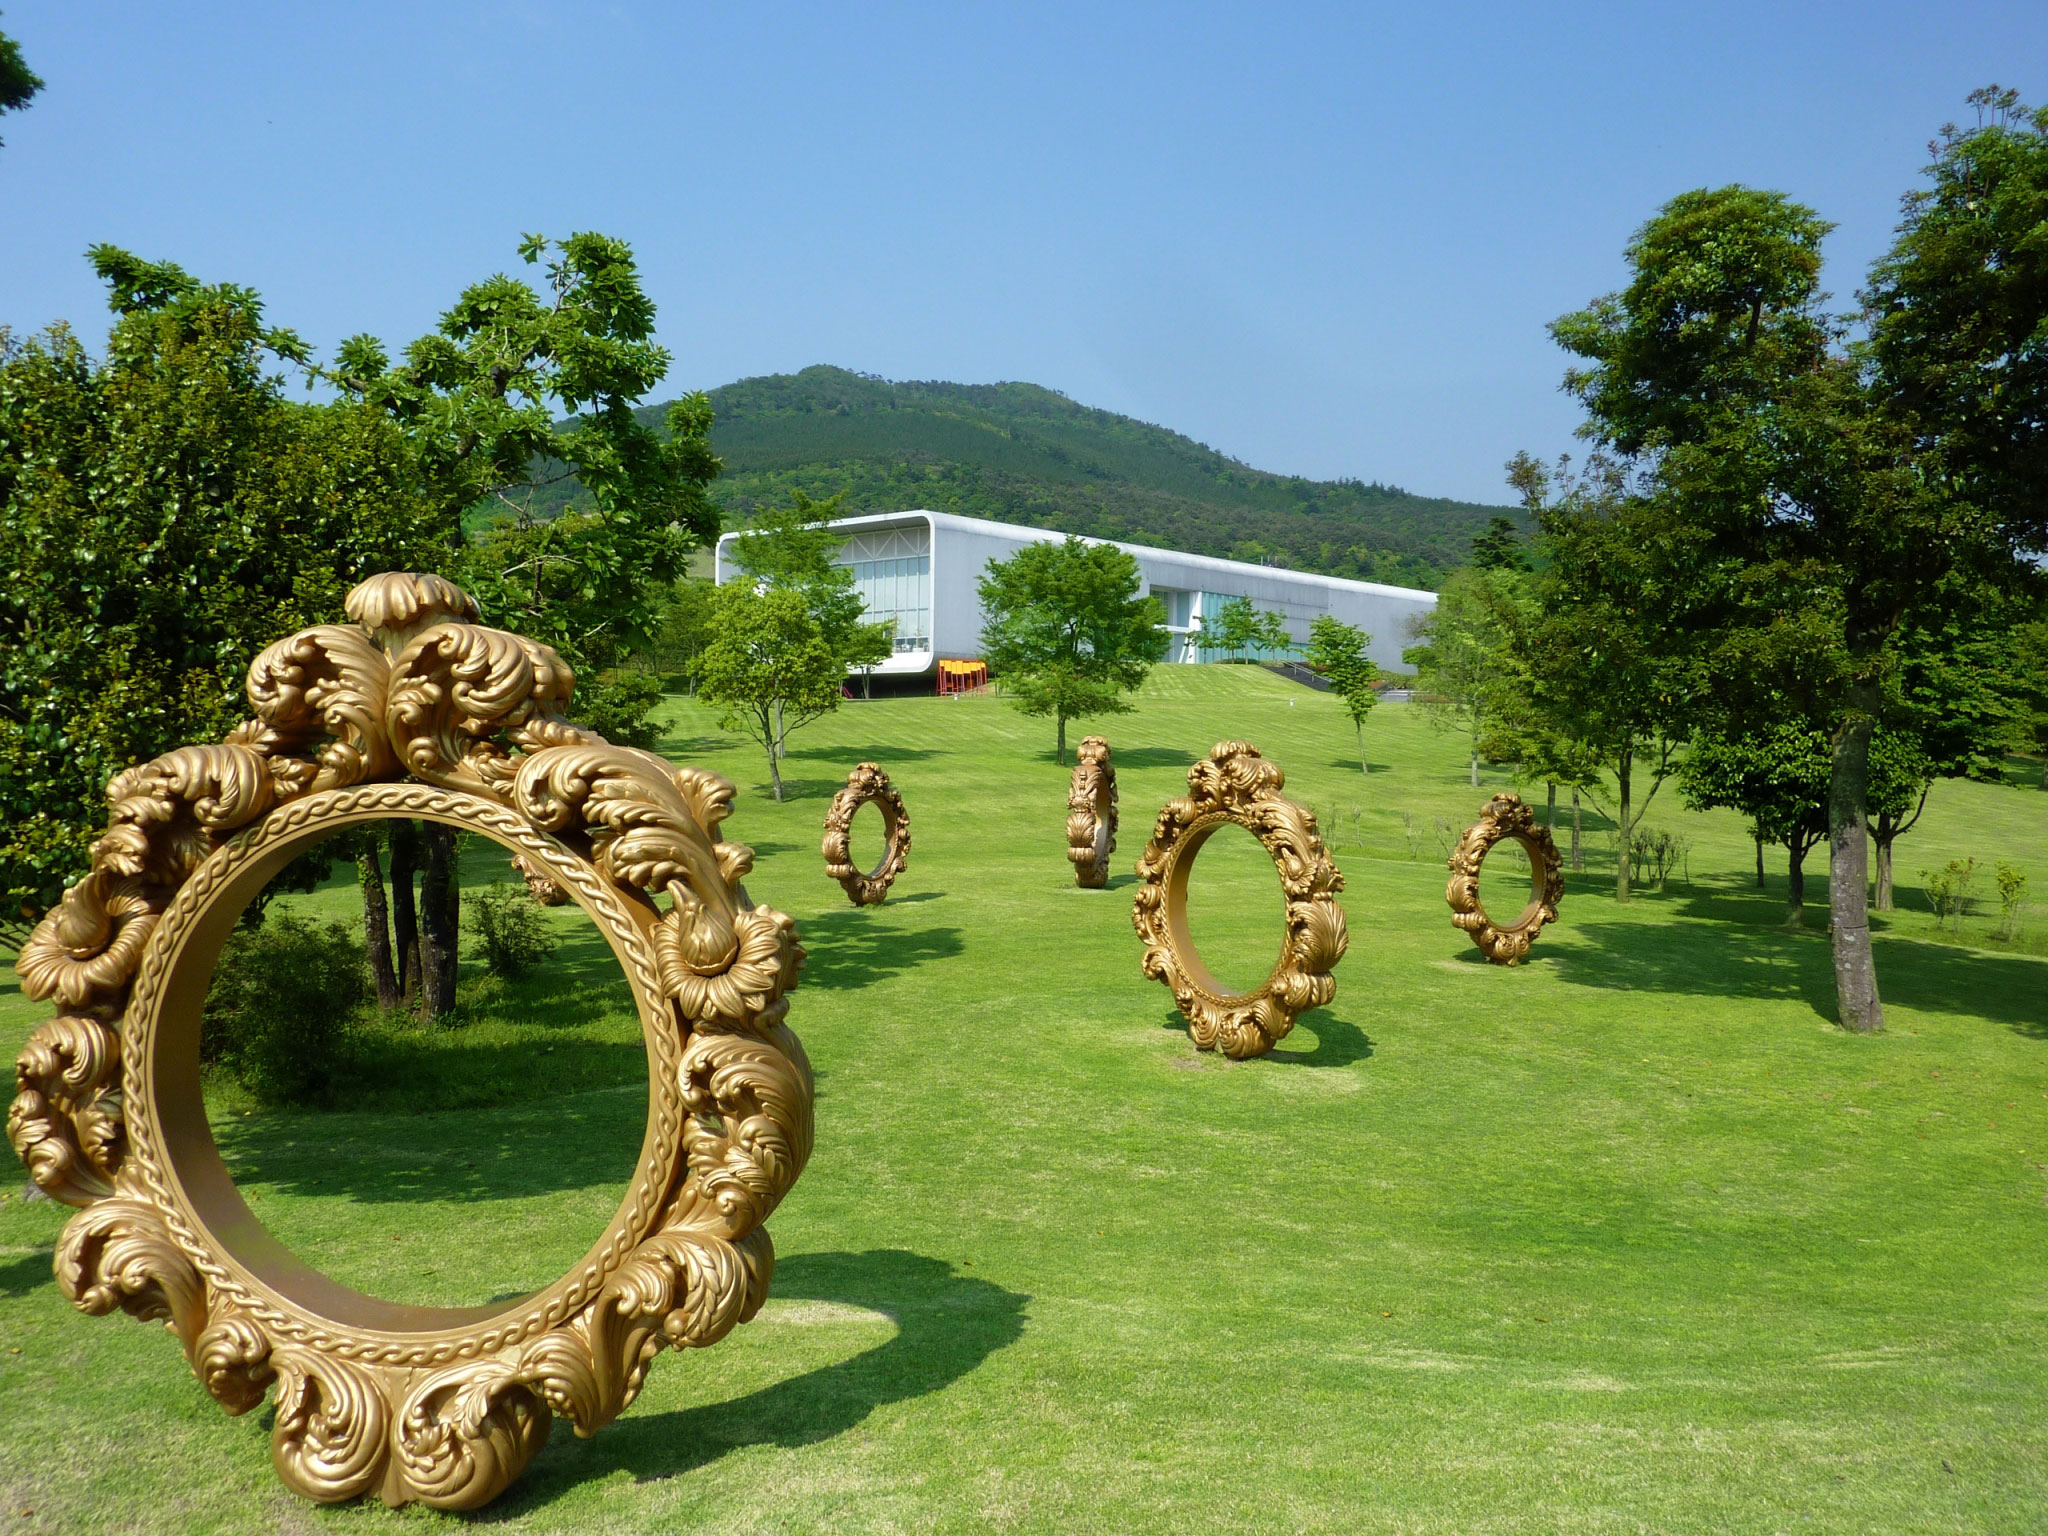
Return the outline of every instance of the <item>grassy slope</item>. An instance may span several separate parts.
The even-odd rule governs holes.
[[[2037,1527],[2048,1488],[2048,1057],[2048,962],[1933,939],[1924,914],[1903,912],[1877,938],[1891,1032],[1859,1040],[1829,1026],[1826,940],[1778,926],[1782,888],[1752,896],[1739,821],[1652,813],[1696,835],[1692,884],[1618,908],[1597,877],[1581,878],[1526,969],[1490,969],[1448,924],[1435,846],[1413,859],[1397,812],[1470,819],[1457,744],[1399,705],[1373,717],[1373,777],[1362,784],[1332,702],[1248,668],[1159,671],[1136,716],[1113,721],[1129,863],[1192,755],[1226,734],[1258,741],[1338,826],[1353,941],[1336,997],[1267,1060],[1238,1065],[1192,1052],[1163,989],[1138,975],[1126,873],[1108,893],[1074,890],[1061,855],[1065,771],[1048,760],[1049,729],[987,699],[854,706],[799,733],[789,769],[802,797],[769,804],[756,760],[694,706],[679,703],[672,754],[724,770],[743,786],[734,831],[762,853],[752,892],[795,913],[813,955],[791,1016],[819,1068],[818,1153],[773,1225],[781,1258],[765,1314],[714,1351],[659,1361],[637,1406],[589,1443],[562,1431],[489,1519],[515,1531],[2014,1531]],[[0,1530],[421,1528],[456,1523],[421,1511],[306,1510],[273,1484],[263,1414],[222,1417],[159,1329],[70,1313],[47,1278],[61,1210],[0,1203]],[[301,1133],[352,1136],[391,1164],[326,1165],[352,1186],[339,1201],[284,1163],[255,1192],[274,1222],[292,1205],[367,1273],[478,1214],[430,1187],[521,1193],[522,1238],[574,1251],[610,1169],[563,1150],[545,1099],[485,1111],[235,1128],[254,1162]],[[912,809],[916,849],[887,907],[854,911],[822,874],[815,845],[825,795],[857,758],[886,762]],[[2048,877],[2048,796],[2021,788],[1941,785],[1903,870],[1963,851],[2016,858]],[[1244,884],[1209,902],[1206,931],[1248,956],[1270,946],[1271,892]],[[500,1288],[503,1255],[475,1242],[436,1247],[442,1283],[475,1297]],[[568,1109],[635,1092],[626,1067],[578,1082]],[[541,1087],[559,1074],[528,1055],[559,1021],[544,1008],[513,1051]],[[0,1045],[11,1051],[40,1010],[0,1000]],[[1211,877],[1270,878],[1220,849]],[[1225,933],[1234,900],[1258,925]]]
[[[1473,536],[1497,513],[1522,518],[1513,508],[1457,502],[1359,482],[1319,482],[1254,470],[1168,429],[1078,404],[1052,391],[1021,382],[980,386],[930,382],[891,383],[827,366],[739,381],[709,392],[715,413],[713,441],[727,468],[714,490],[733,523],[798,488],[819,499],[844,491],[848,513],[926,508],[1223,556],[1260,557],[1249,543],[1304,568],[1383,580],[1429,583],[1468,557]],[[558,492],[535,503],[543,511],[565,497]],[[665,405],[641,413],[658,425]]]

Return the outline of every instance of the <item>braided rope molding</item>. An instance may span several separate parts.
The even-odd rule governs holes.
[[[1496,793],[1481,811],[1480,819],[1465,831],[1446,863],[1451,875],[1445,890],[1454,926],[1467,933],[1490,962],[1510,967],[1524,959],[1543,928],[1556,920],[1564,894],[1563,862],[1550,829],[1536,821],[1534,810],[1512,792]],[[1479,881],[1482,863],[1489,850],[1503,839],[1513,839],[1526,850],[1532,865],[1532,893],[1529,903],[1513,923],[1499,925],[1488,914],[1480,898]]]
[[[880,905],[894,880],[906,867],[911,844],[909,820],[902,798],[880,765],[864,761],[849,773],[847,784],[835,794],[825,816],[821,849],[828,875],[839,883],[854,905]],[[872,871],[862,872],[850,862],[850,829],[859,808],[872,801],[883,818],[886,844],[883,858]]]
[[[1344,881],[1322,842],[1312,811],[1280,795],[1285,774],[1248,742],[1223,741],[1188,771],[1190,795],[1166,802],[1138,864],[1132,923],[1145,944],[1142,973],[1165,983],[1173,993],[1196,1047],[1241,1060],[1263,1054],[1292,1030],[1300,1013],[1331,1002],[1336,992],[1331,971],[1349,947],[1346,919],[1335,898]],[[1273,971],[1259,988],[1238,995],[1225,992],[1201,963],[1186,927],[1186,889],[1193,858],[1208,837],[1225,823],[1240,826],[1257,838],[1274,860],[1286,902],[1284,943]]]
[[[663,997],[659,968],[651,947],[626,916],[622,899],[609,882],[502,806],[481,797],[408,783],[387,783],[321,793],[291,803],[239,834],[202,863],[165,909],[146,949],[129,1005],[131,1041],[124,1066],[124,1095],[129,1108],[129,1152],[121,1183],[127,1193],[132,1177],[162,1213],[171,1235],[216,1291],[245,1314],[284,1339],[348,1359],[395,1366],[430,1367],[497,1351],[550,1328],[580,1308],[652,1228],[676,1158],[682,1113],[675,1091],[683,1045],[672,1024],[642,1031],[650,1046],[650,1112],[656,1131],[652,1168],[644,1162],[601,1247],[564,1291],[558,1284],[540,1293],[542,1305],[454,1342],[407,1342],[336,1328],[252,1287],[219,1253],[166,1168],[152,1096],[144,1080],[151,1030],[170,971],[169,958],[198,910],[245,865],[279,841],[343,816],[365,812],[396,817],[443,815],[513,846],[578,895],[606,934],[618,941],[637,1000]]]
[[[1118,791],[1109,743],[1103,736],[1089,736],[1081,742],[1070,781],[1066,827],[1068,859],[1075,865],[1076,885],[1097,890],[1105,886],[1110,874],[1110,855],[1115,852],[1118,826]]]

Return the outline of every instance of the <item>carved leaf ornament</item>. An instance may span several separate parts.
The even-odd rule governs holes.
[[[1482,810],[1479,820],[1466,830],[1447,862],[1451,875],[1445,890],[1454,925],[1468,934],[1489,961],[1510,967],[1524,958],[1544,926],[1556,920],[1564,892],[1562,860],[1550,830],[1536,821],[1532,808],[1511,792],[1496,793]],[[1480,899],[1479,880],[1482,863],[1488,851],[1503,839],[1513,839],[1523,847],[1531,862],[1532,888],[1528,903],[1512,924],[1499,925],[1490,917]]]
[[[1312,811],[1280,795],[1285,774],[1248,742],[1224,741],[1188,771],[1189,795],[1166,802],[1139,862],[1132,922],[1144,943],[1143,972],[1172,990],[1196,1047],[1243,1059],[1263,1054],[1292,1030],[1300,1013],[1331,1002],[1336,990],[1331,971],[1349,947],[1346,920],[1335,898],[1344,881],[1322,842]],[[1280,958],[1261,988],[1244,994],[1227,993],[1202,963],[1188,930],[1186,893],[1191,865],[1208,837],[1225,824],[1239,825],[1256,837],[1275,861],[1287,906]]]
[[[880,905],[896,877],[906,868],[910,844],[909,822],[903,800],[884,770],[873,762],[859,763],[829,805],[824,822],[821,849],[828,875],[838,882],[855,905]],[[881,815],[886,843],[884,855],[873,870],[861,871],[851,862],[850,841],[853,819],[861,807],[872,802]]]
[[[1077,885],[1084,888],[1105,887],[1110,871],[1109,857],[1116,851],[1118,804],[1116,781],[1108,740],[1100,736],[1088,736],[1080,744],[1070,782],[1066,828],[1069,860],[1075,865]]]
[[[709,1346],[756,1313],[768,1291],[774,1251],[763,1223],[804,1169],[814,1134],[812,1069],[784,1018],[804,955],[789,917],[749,903],[740,885],[753,853],[717,837],[735,792],[724,779],[607,742],[565,719],[573,674],[550,647],[478,625],[474,600],[436,575],[381,574],[348,595],[349,625],[316,626],[270,646],[247,674],[252,718],[220,744],[184,747],[116,776],[91,868],[35,930],[17,961],[24,992],[58,1006],[18,1056],[8,1135],[43,1190],[80,1209],[61,1236],[54,1265],[61,1290],[83,1311],[164,1321],[206,1389],[232,1415],[249,1411],[275,1386],[274,1467],[288,1487],[308,1498],[476,1508],[502,1492],[543,1444],[558,1413],[586,1437],[620,1414],[661,1349]],[[636,999],[649,1056],[650,1121],[631,1188],[609,1227],[569,1275],[517,1301],[459,1310],[400,1306],[354,1292],[308,1268],[260,1227],[229,1179],[207,1126],[198,1080],[199,1016],[215,960],[242,906],[294,853],[341,827],[388,817],[431,819],[475,831],[511,848],[529,878],[582,904],[611,942]]]

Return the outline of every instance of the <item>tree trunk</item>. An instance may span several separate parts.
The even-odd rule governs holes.
[[[1575,786],[1572,791],[1572,811],[1570,861],[1570,868],[1575,872],[1583,872],[1583,863],[1581,843],[1582,829],[1580,791]]]
[[[784,800],[784,791],[779,772],[778,755],[776,749],[776,718],[770,705],[764,704],[759,706],[762,739],[766,746],[773,798],[778,804]]]
[[[1880,912],[1894,911],[1893,884],[1893,833],[1886,831],[1876,841],[1876,882],[1875,909]]]
[[[418,995],[422,971],[417,914],[413,881],[419,866],[419,839],[417,826],[409,821],[395,821],[389,824],[391,843],[391,899],[397,984],[401,1001],[409,1001]]]
[[[380,1009],[388,1011],[399,1007],[402,996],[393,961],[388,906],[383,874],[372,831],[364,829],[366,844],[356,860],[363,903],[366,950]]]
[[[1764,839],[1760,831],[1752,833],[1755,849],[1755,878],[1757,889],[1765,889],[1766,881],[1764,858]]]
[[[1547,785],[1546,829],[1552,833],[1554,839],[1556,824],[1557,787],[1554,781],[1549,781]]]
[[[1475,789],[1480,788],[1479,765],[1479,755],[1475,745],[1470,755],[1470,786]]]
[[[1355,720],[1355,729],[1361,761],[1361,770],[1363,775],[1369,776],[1369,765],[1363,740],[1362,727],[1362,721]]]
[[[1632,759],[1625,755],[1618,768],[1617,781],[1618,788],[1617,805],[1616,848],[1617,852],[1616,897],[1618,903],[1626,903],[1630,900],[1631,848],[1631,777]]]
[[[1850,711],[1834,733],[1829,800],[1831,932],[1839,1021],[1845,1029],[1867,1033],[1882,1029],[1884,1021],[1870,941],[1866,820],[1870,741],[1879,699],[1877,683],[1860,681],[1851,686]]]
[[[772,758],[779,760],[786,755],[786,733],[784,705],[783,701],[777,699],[774,710]]]
[[[454,1007],[459,963],[459,872],[456,867],[456,829],[437,822],[427,822],[421,831],[426,857],[420,892],[422,1018],[432,1022]]]
[[[1798,926],[1802,923],[1805,892],[1805,884],[1803,864],[1808,845],[1795,836],[1788,844],[1788,888],[1786,922],[1790,926]]]
[[[1067,717],[1063,714],[1057,714],[1057,761],[1061,764],[1065,764],[1065,729]]]

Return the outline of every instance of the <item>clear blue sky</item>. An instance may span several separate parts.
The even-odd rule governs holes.
[[[1499,465],[1517,447],[1550,454],[1574,445],[1547,320],[1618,284],[1622,244],[1660,202],[1684,188],[1737,181],[1783,189],[1835,220],[1830,286],[1846,296],[1887,237],[1931,135],[1989,80],[2048,99],[2048,4],[2028,3],[1200,6],[1035,5],[911,8],[551,4],[136,5],[12,0],[0,21],[49,85],[29,110],[0,119],[0,322],[27,331],[63,316],[99,344],[105,310],[81,253],[101,240],[261,290],[273,316],[323,349],[362,329],[400,345],[425,330],[468,281],[515,267],[519,233],[600,229],[634,244],[676,364],[661,395],[823,361],[895,378],[1024,379],[1185,432],[1265,469],[1396,482],[1423,493],[1503,501]]]

